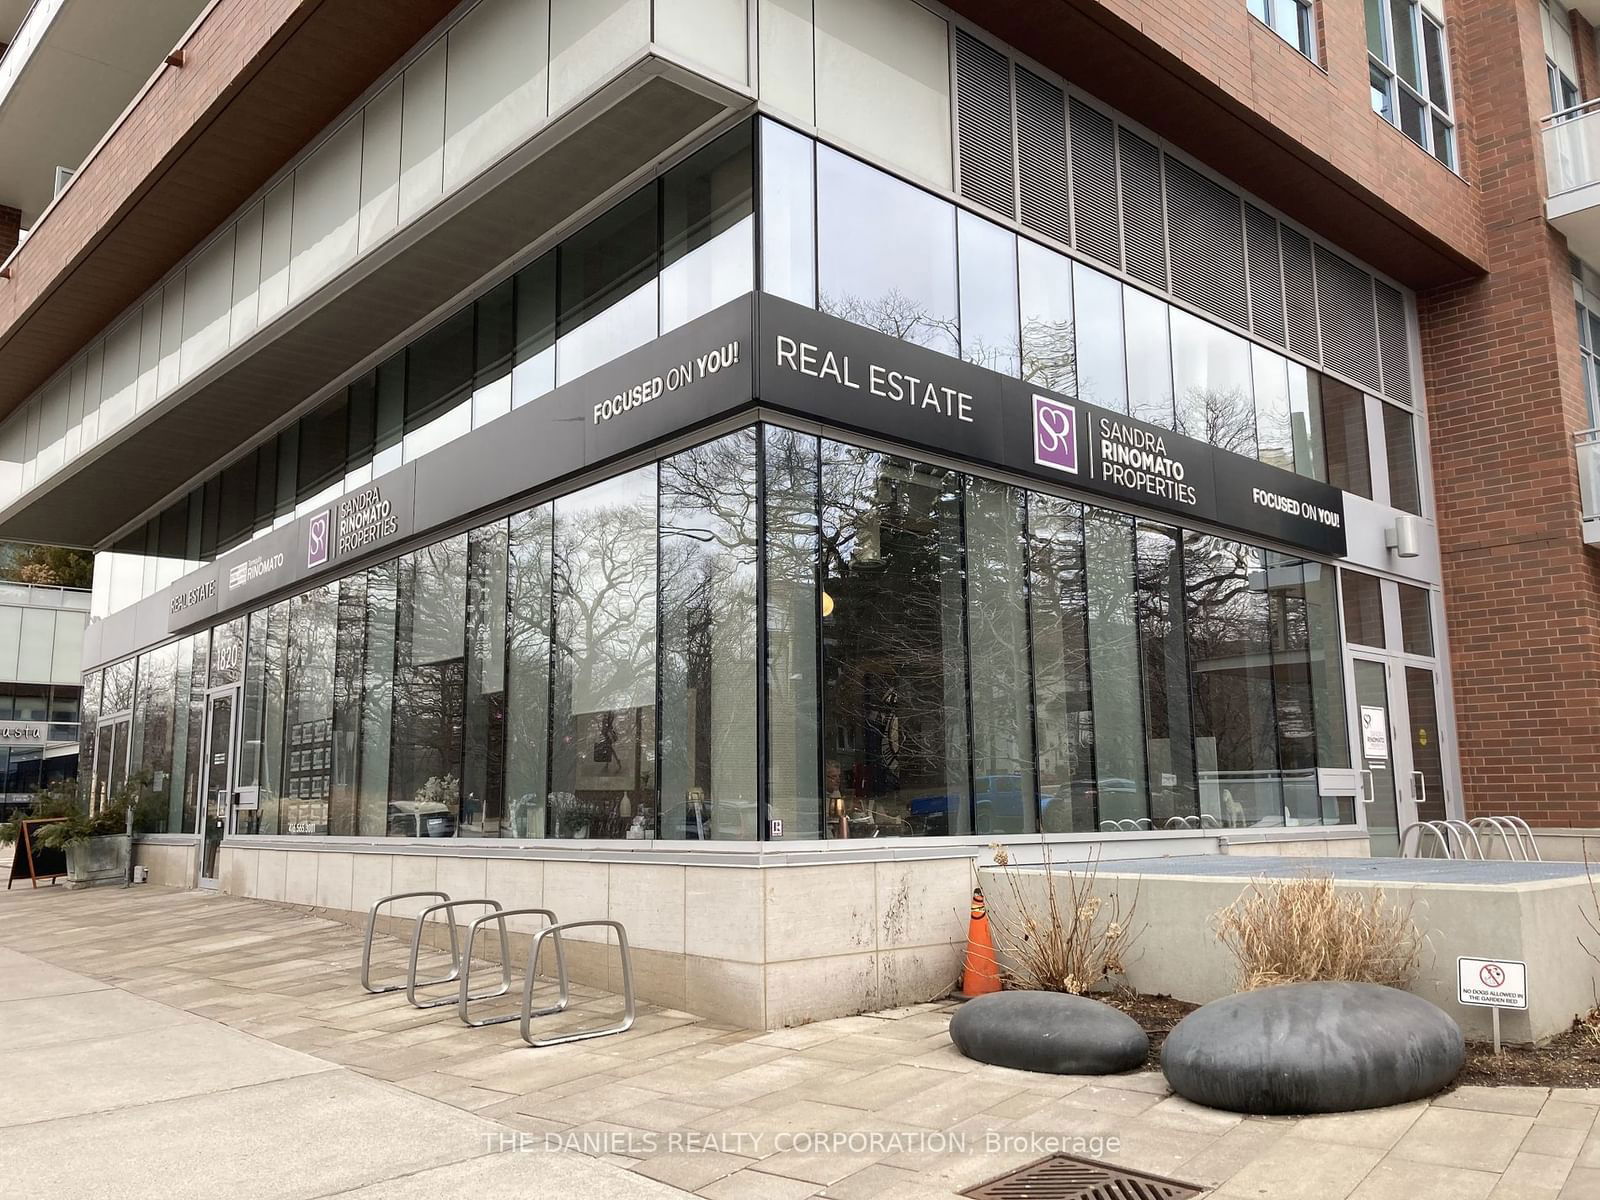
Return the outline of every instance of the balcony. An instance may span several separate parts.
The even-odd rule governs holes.
[[[1566,236],[1571,251],[1588,262],[1600,261],[1600,101],[1589,102],[1552,114],[1542,120],[1548,189],[1547,216],[1551,224]]]
[[[1588,546],[1600,545],[1600,429],[1591,429],[1574,435],[1580,493],[1583,539]]]

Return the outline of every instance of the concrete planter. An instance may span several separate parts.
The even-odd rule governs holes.
[[[67,869],[67,887],[82,888],[110,884],[120,884],[126,881],[133,840],[125,834],[94,837],[68,845],[65,850]]]

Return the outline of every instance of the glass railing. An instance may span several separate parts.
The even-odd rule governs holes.
[[[1591,101],[1550,115],[1542,121],[1549,194],[1554,197],[1600,181],[1600,101]]]
[[[16,35],[5,48],[4,55],[0,59],[0,105],[4,102],[15,82],[62,6],[64,0],[35,0],[18,28]]]
[[[0,604],[20,605],[38,608],[52,608],[89,610],[92,594],[90,590],[57,586],[0,581]]]
[[[1600,540],[1600,429],[1591,429],[1575,435],[1575,443],[1583,529],[1586,541]]]

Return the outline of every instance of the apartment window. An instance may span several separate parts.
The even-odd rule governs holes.
[[[1454,128],[1451,116],[1447,51],[1441,22],[1414,0],[1365,0],[1372,107],[1374,111],[1449,168],[1455,168]]]
[[[1315,60],[1312,5],[1308,0],[1247,0],[1247,7],[1251,14],[1270,28],[1289,44],[1309,59]]]
[[[1576,303],[1576,313],[1580,344],[1584,391],[1591,428],[1600,423],[1600,403],[1596,402],[1600,394],[1600,316],[1593,312],[1581,298]]]
[[[1541,27],[1546,54],[1546,71],[1552,113],[1561,113],[1573,108],[1581,102],[1581,93],[1575,81],[1577,74],[1576,55],[1572,37],[1570,16],[1568,10],[1556,0],[1545,0],[1541,7]]]

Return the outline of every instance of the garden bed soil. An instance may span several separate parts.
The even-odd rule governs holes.
[[[1591,1018],[1591,1023],[1576,1021],[1570,1030],[1538,1046],[1505,1046],[1498,1057],[1489,1043],[1468,1042],[1465,1066],[1453,1085],[1571,1087],[1600,1087],[1600,1018]],[[1160,1069],[1160,1050],[1167,1033],[1197,1005],[1162,996],[1123,992],[1095,996],[1137,1020],[1151,1039],[1147,1065],[1151,1069]]]

